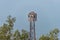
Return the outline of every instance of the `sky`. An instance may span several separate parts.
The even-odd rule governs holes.
[[[60,0],[0,0],[0,25],[2,25],[5,21],[6,20],[8,15],[11,15],[12,17],[16,17],[16,21],[14,26],[14,30],[18,29],[20,32],[23,28],[24,29],[29,31],[29,26],[28,15],[31,11],[35,11],[33,12],[37,13],[37,17],[36,26],[36,35],[37,39],[41,36],[39,35],[46,34],[50,31],[55,28],[60,28]]]

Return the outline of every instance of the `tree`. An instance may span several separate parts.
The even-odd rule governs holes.
[[[49,37],[45,35],[42,35],[39,40],[49,40]]]
[[[15,31],[14,36],[14,40],[28,40],[28,32],[26,30],[22,29],[22,33],[20,34],[21,33],[17,30]]]
[[[58,40],[58,36],[59,30],[57,28],[53,30],[47,35],[42,35],[39,40]]]
[[[14,34],[14,40],[21,40],[20,36],[21,36],[19,31],[17,29]]]
[[[27,31],[23,29],[22,28],[21,40],[28,40],[29,35]]]
[[[0,28],[0,40],[28,40],[28,32],[26,30],[22,30],[22,31],[21,35],[20,33],[17,29],[13,34],[12,32],[14,24],[16,20],[14,16],[13,18],[9,15],[7,18],[6,23],[3,24]]]
[[[15,20],[15,16],[13,19],[11,16],[8,16],[8,20],[7,18],[6,23],[3,24],[0,28],[0,40],[11,40],[11,35],[12,35],[11,31],[12,31]]]
[[[50,32],[50,37],[49,35],[50,39],[51,40],[58,40],[58,36],[59,30],[57,28],[55,29]]]

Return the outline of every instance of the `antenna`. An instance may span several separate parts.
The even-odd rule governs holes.
[[[32,40],[36,40],[35,28],[35,21],[37,21],[37,14],[33,11],[31,11],[28,15],[28,19],[30,23],[30,38],[28,39]]]

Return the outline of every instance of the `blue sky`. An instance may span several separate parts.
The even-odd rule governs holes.
[[[46,34],[47,33],[51,30],[55,28],[60,28],[60,0],[0,0],[0,25],[1,25],[5,22],[6,18],[8,15],[12,15],[12,17],[16,17],[16,20],[14,28],[15,30],[18,29],[19,30],[24,29],[29,31],[29,24],[28,17],[28,13],[32,11],[36,12],[38,17],[36,23],[36,32],[37,38],[42,34]]]

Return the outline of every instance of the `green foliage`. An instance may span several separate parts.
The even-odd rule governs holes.
[[[20,36],[21,38],[21,36],[19,31],[17,29],[14,34],[14,40],[21,40]]]
[[[21,40],[28,40],[28,32],[27,31],[22,29]]]
[[[17,29],[13,34],[12,31],[13,27],[16,20],[16,18],[14,16],[13,18],[9,15],[7,18],[6,23],[3,24],[0,28],[0,40],[26,40],[28,39],[28,32],[26,30],[22,30],[22,34],[20,34],[20,33]],[[11,38],[12,38],[13,39],[11,39]]]
[[[11,31],[12,31],[15,20],[15,18],[13,18],[10,16],[8,16],[7,22],[3,24],[0,28],[0,40],[11,40],[11,35],[12,35]]]
[[[57,28],[53,30],[50,32],[50,40],[58,40],[58,36],[59,30]]]
[[[48,34],[50,35],[42,35],[39,40],[58,40],[58,36],[59,30],[57,28],[53,30]]]
[[[49,37],[45,35],[42,35],[39,40],[49,40]]]

